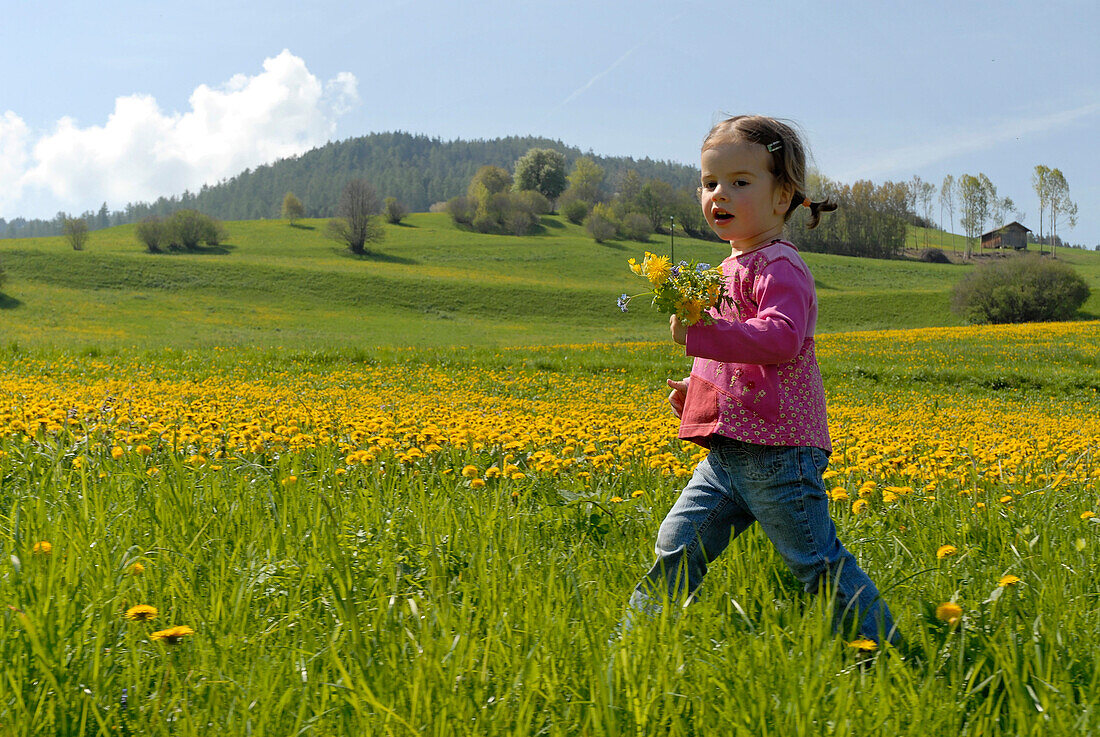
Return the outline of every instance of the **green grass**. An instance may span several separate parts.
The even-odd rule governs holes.
[[[456,228],[445,214],[417,214],[400,226],[387,226],[387,239],[368,257],[356,259],[322,236],[324,221],[305,221],[295,228],[282,221],[229,222],[226,246],[203,253],[151,255],[142,251],[130,225],[94,232],[85,252],[72,252],[61,238],[0,240],[0,264],[9,276],[0,298],[3,337],[27,345],[80,346],[208,346],[245,344],[321,348],[348,345],[515,345],[663,339],[665,321],[642,304],[624,316],[614,307],[617,294],[639,292],[645,284],[626,269],[625,260],[647,249],[666,253],[668,240],[654,236],[648,245],[630,242],[595,244],[582,229],[556,217],[546,217],[540,234],[522,238],[478,234]],[[805,256],[816,277],[821,304],[819,329],[825,332],[960,324],[948,308],[950,288],[970,268],[809,254]],[[1084,309],[1085,314],[1100,314],[1100,260],[1092,254],[1063,251],[1064,257],[1088,276],[1096,294]],[[717,262],[729,253],[722,244],[677,238],[676,256]]]
[[[112,459],[108,450],[127,435],[116,423],[132,383],[171,381],[194,407],[241,401],[248,387],[302,386],[302,414],[327,389],[375,388],[392,404],[438,390],[440,380],[468,381],[472,397],[530,402],[537,416],[558,416],[578,429],[609,414],[618,434],[631,422],[611,405],[632,395],[644,409],[662,402],[661,380],[684,369],[684,359],[667,345],[519,349],[228,350],[0,348],[6,380],[37,379],[52,388],[38,396],[3,395],[0,418],[0,734],[279,735],[547,734],[988,735],[1090,734],[1100,728],[1100,616],[1095,585],[1100,527],[1078,517],[1099,503],[1094,436],[1089,452],[1066,459],[1041,450],[1048,440],[1012,418],[1067,418],[1096,427],[1098,326],[1092,323],[1066,337],[1006,328],[823,336],[822,364],[830,400],[846,414],[871,416],[875,434],[852,440],[854,448],[900,442],[930,456],[943,437],[917,438],[891,414],[925,406],[963,441],[959,458],[975,468],[972,493],[961,497],[945,482],[933,501],[916,494],[862,516],[834,507],[841,536],[880,585],[920,661],[883,658],[862,670],[843,641],[829,631],[824,601],[804,595],[762,533],[750,531],[713,565],[698,601],[678,615],[661,617],[619,645],[608,644],[631,588],[648,567],[657,526],[682,484],[637,458],[590,477],[541,475],[527,468],[527,449],[512,451],[529,476],[479,490],[464,485],[459,469],[501,462],[505,449],[445,446],[414,465],[400,462],[394,450],[340,477],[344,454],[333,444],[229,454],[218,469],[188,463],[189,449],[155,441],[152,455]],[[25,437],[5,429],[13,408],[66,416],[65,386],[80,387],[107,381],[102,414],[62,432]],[[1000,481],[987,458],[1007,436],[1032,450],[1037,473],[1080,472],[1088,479],[1036,494],[1040,486]],[[977,402],[997,408],[988,419],[1000,439],[970,434],[949,415]],[[962,626],[951,630],[925,609],[946,600],[959,600],[967,614]],[[592,415],[574,418],[562,407],[576,381],[592,390]],[[174,647],[149,641],[151,630],[186,623],[197,633]],[[161,609],[153,624],[126,623],[119,613],[139,602]],[[448,408],[392,432],[405,444],[426,444],[418,434]],[[485,405],[506,427],[533,420]],[[934,551],[947,541],[960,547],[959,557],[938,562]],[[869,470],[841,480],[853,489],[866,478],[896,483]],[[1024,579],[991,600],[1006,570]],[[606,499],[636,489],[647,495],[616,507]],[[54,542],[50,557],[31,552],[38,539]],[[667,450],[682,458],[693,451],[667,437]],[[598,449],[625,454],[611,434]],[[996,505],[998,495],[1019,493],[1012,506]],[[144,576],[127,575],[133,561],[145,562]],[[179,422],[151,412],[143,421]]]

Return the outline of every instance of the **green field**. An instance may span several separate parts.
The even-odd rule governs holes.
[[[131,225],[93,232],[85,252],[73,252],[61,238],[0,240],[0,265],[9,275],[0,300],[3,339],[23,344],[86,347],[250,345],[323,348],[382,345],[516,345],[664,339],[663,323],[642,304],[623,316],[613,302],[619,293],[640,291],[645,284],[627,270],[625,260],[649,250],[666,253],[669,239],[653,236],[649,244],[630,242],[594,243],[581,228],[556,217],[546,217],[540,234],[523,238],[477,234],[455,228],[445,214],[417,214],[400,226],[387,226],[386,239],[372,256],[356,259],[322,236],[324,221],[304,221],[294,228],[283,221],[230,222],[225,246],[199,254],[147,255],[136,241]],[[821,332],[959,325],[948,309],[950,288],[970,267],[806,254],[818,284]],[[1100,254],[1064,250],[1060,255],[1083,272],[1095,291],[1083,315],[1100,315]],[[724,245],[679,238],[676,256],[717,262],[729,253]]]
[[[624,264],[647,247],[633,243],[594,244],[580,229],[550,217],[534,237],[481,236],[454,229],[443,215],[414,215],[369,258],[353,259],[319,234],[324,223],[231,222],[225,248],[199,254],[146,255],[127,226],[94,233],[86,252],[75,253],[59,239],[0,241],[0,263],[7,275],[0,307],[0,735],[703,735],[1074,735],[1100,732],[1100,522],[1100,320],[1100,254],[1061,250],[1094,291],[1076,323],[964,328],[947,308],[951,286],[972,267],[808,255],[822,306],[818,347],[835,447],[827,481],[840,537],[880,586],[909,644],[864,661],[846,632],[830,632],[827,599],[805,595],[758,528],[743,534],[713,566],[696,602],[615,638],[630,590],[649,566],[658,525],[702,454],[677,438],[663,380],[685,374],[690,364],[647,304],[621,315],[614,298],[643,284]],[[677,240],[676,257],[721,261],[722,245]]]

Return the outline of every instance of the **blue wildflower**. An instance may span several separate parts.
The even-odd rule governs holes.
[[[627,306],[631,298],[624,292],[617,300],[617,304],[622,312],[627,312]]]
[[[711,267],[709,263],[699,262],[696,267],[697,272],[701,274],[702,273],[710,269]]]

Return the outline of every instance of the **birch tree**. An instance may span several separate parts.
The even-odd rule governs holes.
[[[953,235],[954,227],[954,214],[956,205],[957,185],[955,178],[949,174],[944,179],[941,185],[940,190],[939,198],[941,210],[941,227],[942,229],[943,210],[947,209],[950,220],[950,231]]]

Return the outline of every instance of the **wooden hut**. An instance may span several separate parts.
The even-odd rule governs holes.
[[[1013,248],[1017,250],[1026,249],[1027,239],[1027,233],[1032,232],[1016,220],[1006,225],[981,235],[981,248]]]

